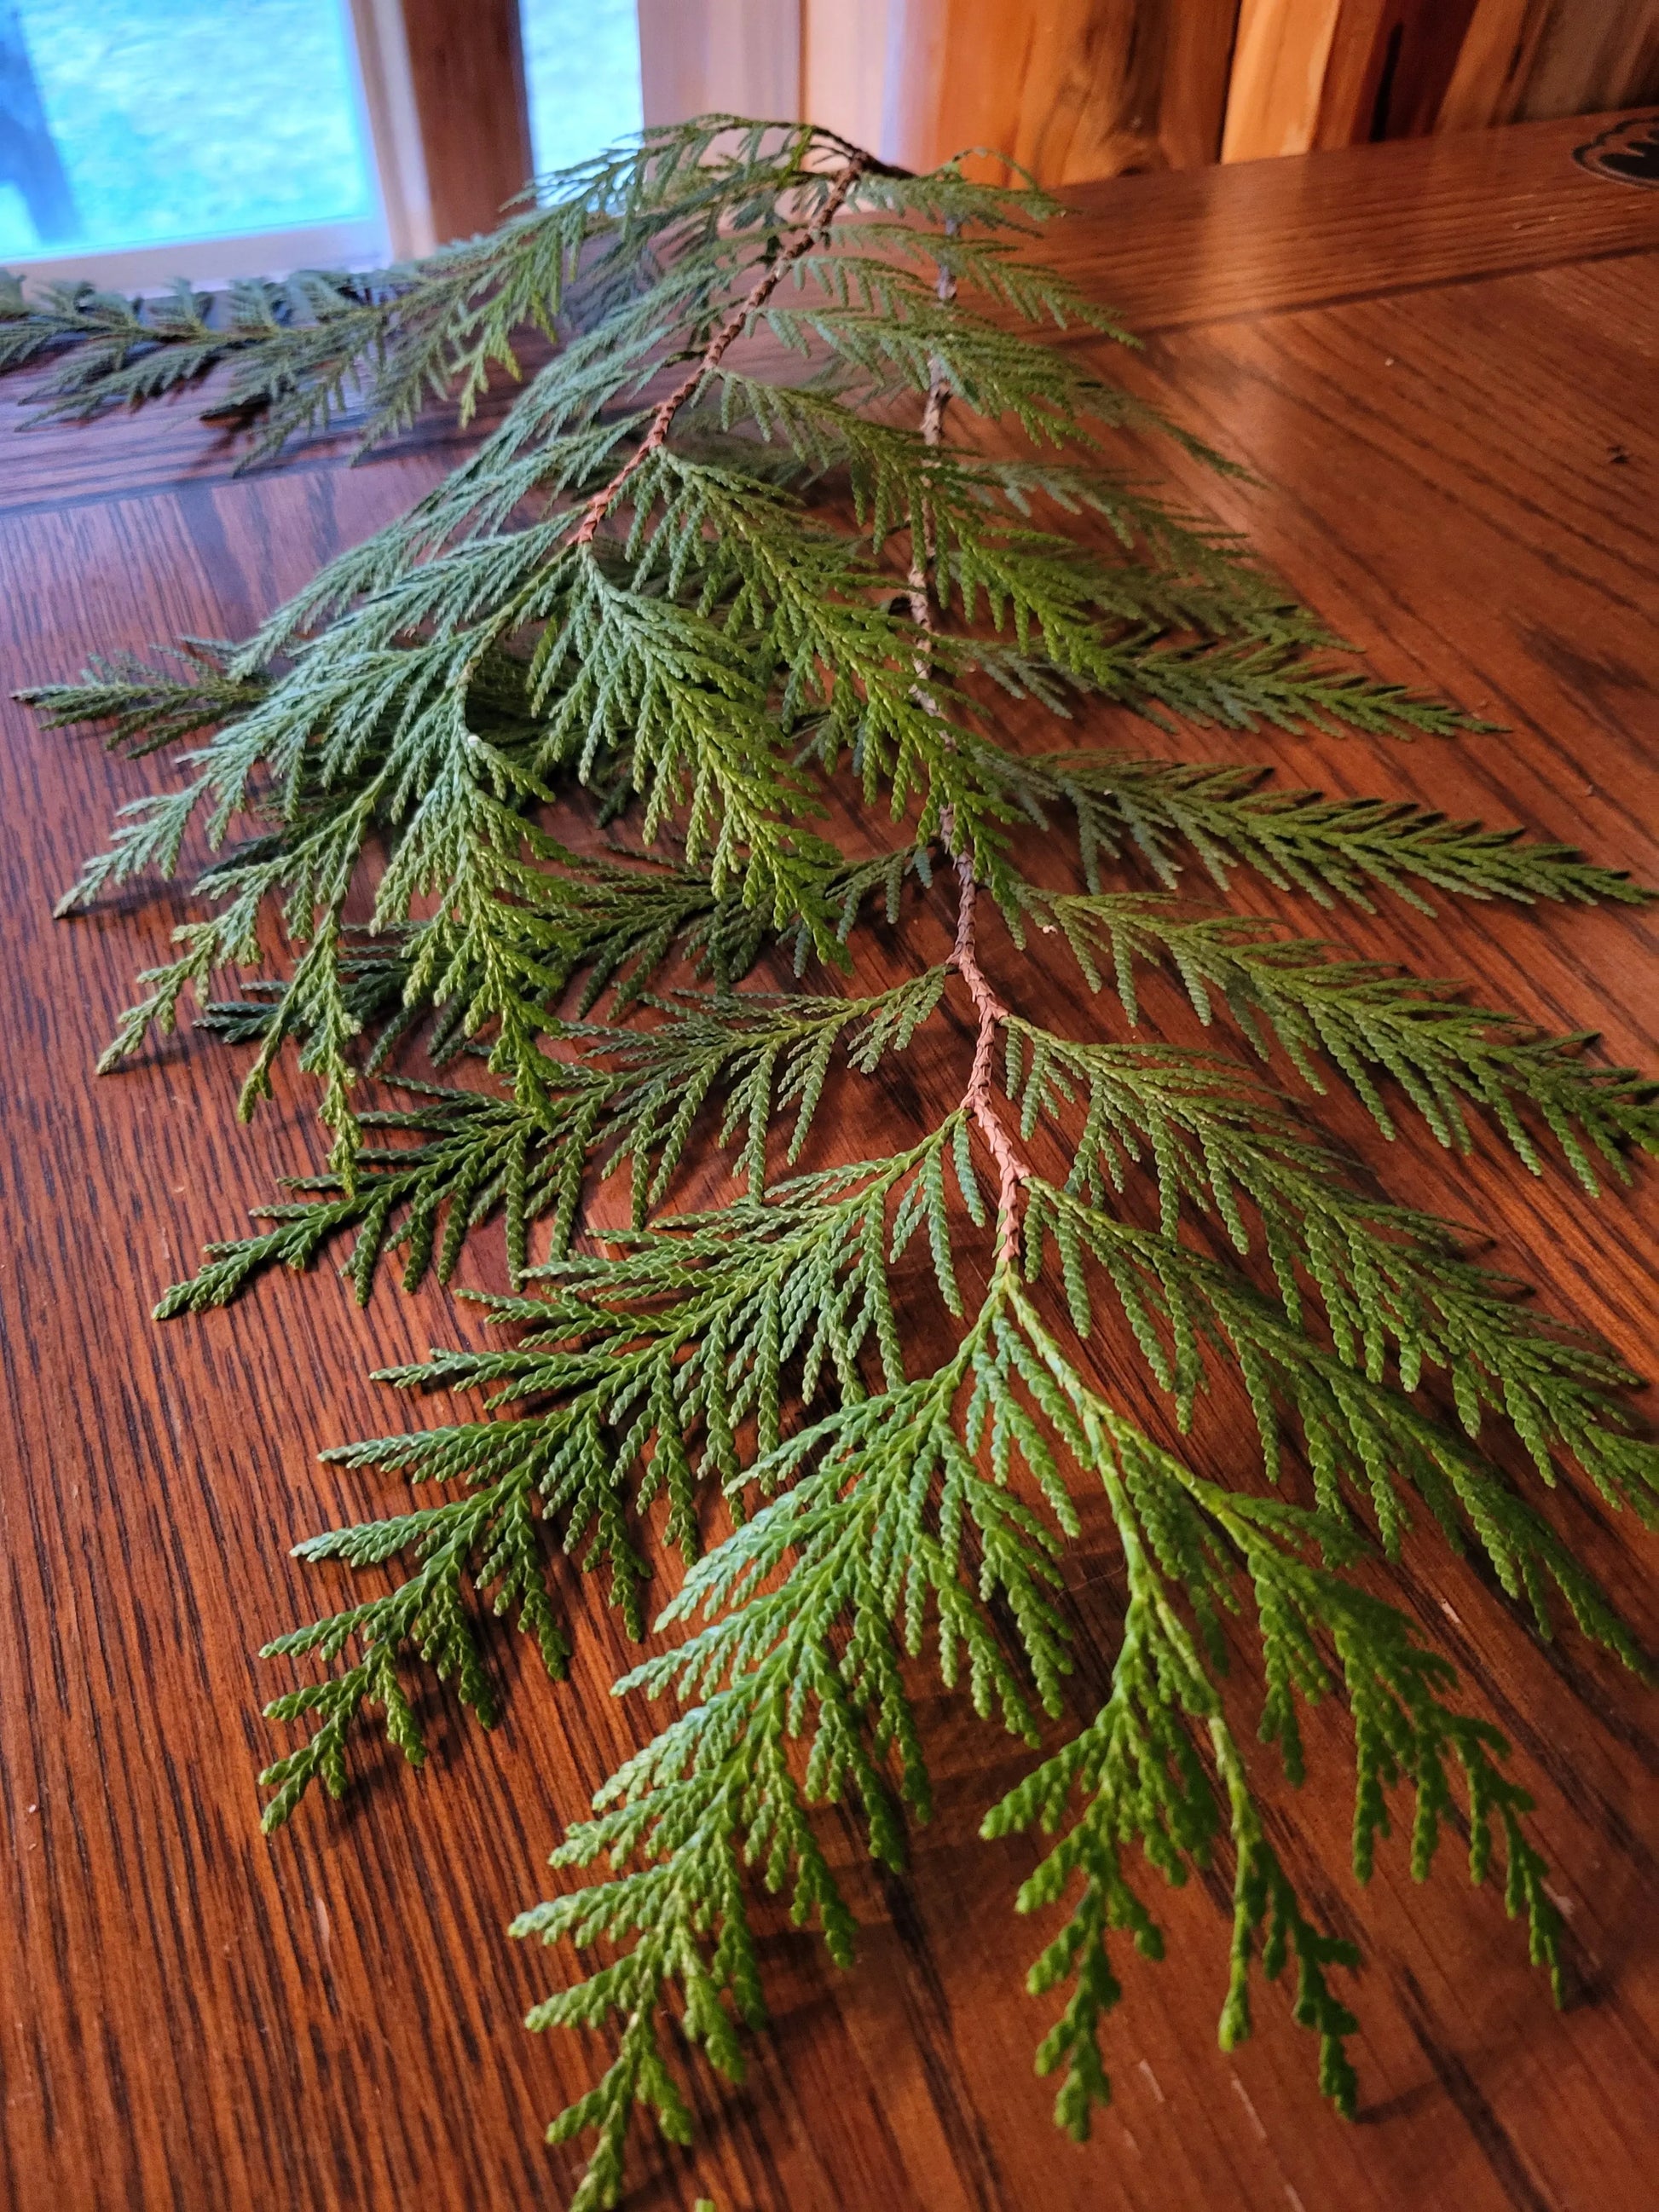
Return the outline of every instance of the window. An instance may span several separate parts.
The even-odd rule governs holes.
[[[308,231],[336,257],[375,249],[382,230],[343,0],[0,0],[0,261],[64,260],[91,273],[111,253],[259,234]]]
[[[522,0],[522,28],[534,160],[538,173],[563,167],[641,127],[640,38],[635,0]]]
[[[487,225],[529,169],[559,168],[639,127],[642,114],[636,0],[521,0],[529,135],[512,49],[512,0],[455,0],[453,9],[414,8],[403,0],[0,0],[0,263],[42,277],[79,276],[125,289],[158,288],[182,270],[206,281],[305,264],[362,265]],[[474,118],[505,114],[506,127],[487,130]]]

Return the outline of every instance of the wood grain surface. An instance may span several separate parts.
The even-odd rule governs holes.
[[[290,1079],[251,1131],[233,1122],[237,1055],[186,1034],[121,1077],[94,1084],[90,1062],[183,906],[137,896],[63,926],[47,910],[116,805],[152,781],[85,739],[42,736],[8,702],[0,757],[6,1251],[0,1261],[6,1461],[0,1492],[0,1780],[8,1844],[0,1883],[0,2204],[91,2212],[480,2212],[562,2203],[571,2157],[542,2147],[539,2124],[592,2078],[598,2048],[528,2038],[517,2023],[556,1966],[502,1939],[509,1913],[543,1892],[545,1852],[647,1716],[607,1696],[626,1651],[592,1589],[570,1593],[579,1644],[570,1683],[550,1690],[501,1645],[508,1717],[487,1737],[429,1699],[435,1753],[418,1778],[387,1755],[359,1759],[353,1796],[262,1841],[252,1777],[279,1741],[257,1709],[289,1676],[247,1656],[261,1638],[318,1610],[344,1579],[291,1561],[288,1546],[325,1522],[392,1510],[386,1483],[315,1462],[319,1446],[447,1414],[444,1401],[389,1403],[367,1370],[480,1333],[447,1297],[382,1291],[362,1316],[332,1273],[268,1280],[228,1311],[157,1328],[149,1304],[272,1179],[313,1159],[308,1103]],[[1470,1703],[1510,1734],[1569,1927],[1571,2004],[1555,2014],[1496,1898],[1461,1881],[1453,1837],[1433,1883],[1413,1887],[1396,1842],[1363,1893],[1348,1877],[1345,1729],[1334,1712],[1310,1731],[1309,1785],[1273,1796],[1274,1836],[1321,1911],[1362,1940],[1359,2120],[1331,2118],[1282,2001],[1264,1994],[1255,2040],[1228,2057],[1215,2048],[1227,1916],[1205,1882],[1167,1900],[1168,1960],[1135,1966],[1106,2044],[1117,2098],[1084,2151],[1055,2135],[1030,2054],[1049,2013],[1019,1990],[1041,1932],[1009,1909],[1028,1849],[976,1842],[977,1817],[1016,1769],[936,1704],[939,1808],[907,1881],[875,1885],[831,1828],[866,1924],[859,1966],[843,1977],[776,1919],[763,1923],[776,2021],[740,2092],[693,2076],[699,2148],[640,2160],[635,2212],[715,2201],[722,2212],[1640,2212],[1650,2204],[1658,1962],[1652,1702],[1574,1636],[1544,1646],[1471,1567],[1417,1540],[1387,1585],[1459,1663]],[[1056,236],[1055,252],[1152,333],[1131,374],[1260,480],[1201,490],[1387,676],[1436,687],[1508,726],[1505,735],[1405,748],[1260,736],[1230,748],[1335,791],[1391,793],[1582,842],[1596,858],[1659,878],[1659,199],[1582,176],[1561,131],[1540,127],[1453,167],[1430,145],[1284,163],[1277,200],[1249,169],[1103,188]],[[180,409],[0,444],[0,627],[5,685],[70,673],[88,649],[244,632],[318,564],[408,504],[453,458],[442,433],[348,471],[337,452],[233,481],[225,449]],[[1656,1174],[1592,1206],[1555,1170],[1534,1183],[1485,1139],[1467,1163],[1407,1133],[1381,1163],[1394,1194],[1480,1224],[1494,1254],[1651,1371]],[[1432,922],[1399,907],[1340,923],[1348,943],[1455,975],[1552,1027],[1596,1026],[1614,1058],[1659,1064],[1650,918],[1447,906]],[[1567,1486],[1551,1512],[1650,1636],[1652,1545]],[[1072,1571],[1085,1674],[1109,1651],[1122,1590],[1105,1529],[1091,1522]],[[877,969],[933,956],[950,923],[944,896],[872,953]],[[1107,1018],[1039,972],[1021,994],[1068,1026]],[[915,1101],[851,1089],[872,1145],[902,1127]],[[948,1030],[916,1073],[921,1100],[962,1073]],[[1242,1471],[1249,1448],[1222,1424],[1201,1446]],[[1249,241],[1243,268],[1216,260],[1217,238]],[[1339,1124],[1376,1158],[1356,1112]]]

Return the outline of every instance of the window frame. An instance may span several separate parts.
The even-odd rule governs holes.
[[[179,239],[156,246],[16,257],[11,264],[27,283],[87,281],[113,290],[162,291],[187,259],[191,277],[211,284],[253,270],[277,276],[299,266],[365,267],[423,256],[441,241],[489,230],[534,170],[519,0],[343,0],[354,91],[378,212],[362,220]],[[784,120],[810,113],[868,144],[884,140],[884,100],[908,40],[908,14],[920,0],[637,0],[643,115],[647,126],[708,111],[770,113]]]
[[[471,0],[461,9],[445,0],[341,0],[354,103],[374,207],[368,216],[177,238],[154,245],[67,251],[60,245],[39,253],[9,257],[9,267],[30,286],[86,282],[105,289],[155,293],[167,289],[186,262],[191,279],[216,283],[254,270],[276,276],[301,266],[360,268],[428,254],[441,240],[494,227],[502,204],[522,187],[532,167],[518,0]]]

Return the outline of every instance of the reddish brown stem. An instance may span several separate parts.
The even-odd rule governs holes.
[[[710,343],[702,357],[655,410],[643,440],[611,480],[590,499],[583,513],[573,542],[581,548],[591,544],[607,514],[634,475],[665,442],[674,418],[775,289],[791,267],[821,241],[866,164],[867,156],[857,153],[837,172],[814,222],[775,258]]]
[[[952,810],[946,806],[940,815],[940,834],[956,866],[960,891],[957,933],[950,965],[963,977],[979,1018],[969,1080],[962,1103],[982,1136],[999,1170],[997,1262],[1012,1266],[1018,1259],[1020,1231],[1019,1190],[1031,1173],[995,1108],[993,1069],[997,1030],[1009,1019],[1008,1010],[993,990],[978,961],[976,939],[977,887],[971,855],[956,849]],[[934,628],[930,570],[936,552],[930,517],[924,510],[921,543],[916,544],[908,579],[912,617],[919,628],[931,634]],[[944,364],[935,360],[921,422],[921,435],[927,447],[939,446],[951,388]],[[951,301],[957,289],[950,270],[941,266],[936,289],[941,302]],[[920,685],[916,695],[927,711],[937,712],[931,694]],[[918,657],[918,675],[925,683],[929,664],[925,653]]]
[[[952,810],[947,806],[940,813],[940,835],[956,866],[960,893],[957,934],[950,963],[967,984],[978,1018],[974,1058],[962,1105],[979,1129],[995,1163],[999,1176],[997,1259],[999,1265],[1012,1265],[1018,1259],[1020,1234],[1019,1191],[1031,1173],[995,1108],[993,1069],[997,1030],[1009,1020],[1008,1010],[993,990],[977,959],[977,887],[971,855],[956,849]],[[930,574],[935,548],[930,517],[924,509],[921,540],[915,547],[908,580],[912,617],[918,628],[931,634],[935,627]],[[927,447],[939,446],[951,388],[944,364],[935,360],[921,422],[921,435]],[[925,652],[917,659],[918,700],[930,714],[938,711],[925,685],[930,663]],[[941,302],[954,298],[957,287],[950,270],[941,266],[936,289]]]
[[[924,507],[921,542],[914,547],[908,581],[912,617],[921,628],[933,629],[933,613],[928,577],[935,550],[931,512]],[[936,356],[930,364],[931,380],[921,426],[923,442],[931,448],[941,444],[944,416],[951,392],[945,365]],[[957,282],[947,267],[940,266],[935,289],[940,302],[947,304],[956,297]],[[946,225],[947,235],[957,228],[952,221]]]
[[[968,1086],[962,1103],[980,1131],[996,1164],[999,1178],[997,1262],[1011,1265],[1018,1260],[1020,1231],[1019,1192],[1031,1171],[996,1109],[992,1073],[997,1031],[1009,1020],[1009,1011],[995,994],[979,963],[976,942],[977,887],[969,855],[957,856],[960,902],[957,932],[951,964],[965,981],[979,1018],[975,1050]]]

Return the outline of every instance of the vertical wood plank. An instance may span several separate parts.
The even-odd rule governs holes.
[[[1222,160],[1231,161],[1530,119],[1589,113],[1659,95],[1659,0],[1243,0],[1228,95]]]
[[[494,228],[505,204],[522,190],[533,168],[518,0],[470,0],[464,9],[446,0],[400,0],[410,74],[422,147],[433,228],[439,243]]]
[[[667,124],[708,112],[724,112],[784,120],[797,120],[802,113],[802,0],[638,0],[643,111],[647,125]]]
[[[1175,5],[1171,9],[1166,57],[1170,84],[1162,95],[1160,143],[1171,169],[1184,169],[1211,166],[1219,160],[1229,80],[1237,41],[1239,0],[1210,0],[1203,6]]]
[[[1003,149],[1047,186],[1119,173],[1203,165],[1217,158],[1237,0],[893,0],[888,65],[887,136],[893,157],[915,167],[930,166],[967,145]]]
[[[1229,163],[1270,156],[1308,152],[1316,143],[1321,102],[1344,0],[1242,0],[1229,88],[1220,159]]]
[[[1452,131],[1595,112],[1659,97],[1659,0],[1477,0],[1435,127]]]
[[[1311,144],[1320,149],[1431,133],[1477,0],[1343,0],[1321,91]]]
[[[935,149],[945,125],[945,58],[951,9],[942,0],[889,0],[887,52],[884,76],[884,154],[915,169],[929,167],[939,157]]]
[[[1514,119],[1541,119],[1599,112],[1659,98],[1659,0],[1557,0]]]
[[[429,253],[438,243],[430,199],[425,156],[400,0],[351,0],[352,26],[391,252],[395,259],[414,258]]]
[[[1431,135],[1437,128],[1443,103],[1479,0],[1395,0],[1401,18],[1397,42],[1391,30],[1383,51],[1370,137],[1400,138]],[[1349,139],[1322,138],[1322,144],[1363,143],[1365,132]]]
[[[889,55],[890,0],[803,0],[801,20],[802,115],[890,159],[884,136],[884,94]]]
[[[1515,118],[1553,13],[1553,0],[1479,0],[1459,54],[1456,66],[1437,122],[1440,130],[1481,128]]]

